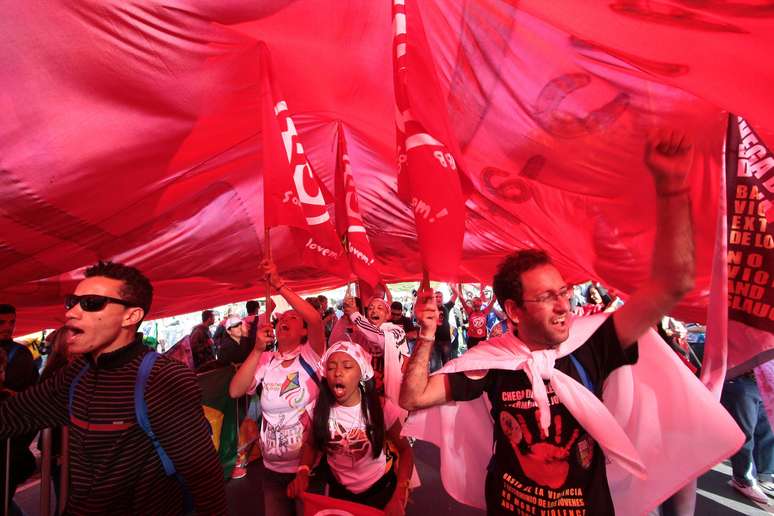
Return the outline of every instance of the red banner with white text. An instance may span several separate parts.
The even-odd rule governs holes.
[[[406,5],[404,0],[393,0],[393,67],[395,92],[398,160],[398,195],[411,206],[415,219],[423,268],[435,279],[456,280],[462,255],[462,242],[465,229],[465,210],[458,164],[446,145],[435,136],[451,141],[448,134],[431,135],[424,123],[414,117],[416,112],[411,109],[409,83],[420,85],[424,90],[438,91],[435,74],[429,54],[420,16],[415,4]],[[430,106],[423,106],[435,119],[435,127],[446,127],[444,121],[445,113]]]
[[[380,275],[375,263],[375,255],[371,247],[361,213],[350,161],[347,151],[346,139],[342,127],[339,125],[335,184],[336,200],[336,228],[348,255],[350,267],[356,276],[373,287],[380,281]]]
[[[324,194],[324,189],[309,163],[288,106],[273,79],[268,50],[261,45],[262,71],[262,88],[261,97],[263,148],[264,215],[266,227],[287,226],[291,227],[296,246],[301,248],[304,261],[316,268],[344,277],[348,276],[348,267],[327,206],[328,202]]]

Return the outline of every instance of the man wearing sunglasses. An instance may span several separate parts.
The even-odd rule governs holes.
[[[416,312],[421,331],[402,386],[400,400],[404,409],[415,410],[455,402],[475,402],[487,395],[494,424],[494,453],[488,465],[469,464],[488,451],[460,453],[455,436],[444,442],[451,450],[457,445],[457,452],[443,457],[467,457],[468,463],[454,465],[467,471],[469,483],[474,470],[486,475],[484,494],[488,514],[540,514],[545,513],[609,515],[615,513],[606,475],[608,457],[626,458],[632,474],[642,474],[639,457],[619,441],[607,439],[624,433],[601,402],[603,383],[616,368],[638,362],[638,339],[693,288],[694,262],[690,202],[686,178],[691,162],[690,147],[679,134],[671,133],[647,144],[644,162],[654,178],[658,200],[658,224],[650,279],[613,316],[595,316],[596,330],[589,321],[575,321],[579,330],[571,334],[570,287],[544,250],[517,251],[503,260],[493,280],[494,292],[515,331],[482,343],[432,377],[428,377],[428,366],[438,314],[434,302],[420,303]],[[454,405],[447,405],[444,412],[423,411],[412,417],[422,422],[437,415],[442,429]],[[470,419],[465,419],[471,426],[461,433],[484,439],[492,435],[492,428],[475,428]],[[407,435],[428,438],[421,429],[434,427],[428,422],[416,433],[406,428]],[[472,492],[466,485],[458,485],[461,500]],[[455,480],[444,476],[444,485],[455,485]]]
[[[69,514],[181,514],[184,506],[184,490],[189,493],[198,514],[226,514],[223,476],[201,406],[201,393],[194,375],[186,366],[162,356],[156,359],[147,376],[143,395],[135,399],[140,364],[149,352],[137,330],[150,308],[153,289],[148,279],[135,268],[111,262],[101,262],[85,270],[85,277],[65,299],[67,343],[70,353],[81,356],[55,376],[0,405],[0,438],[49,427],[68,425],[70,429],[70,490],[65,511]],[[146,403],[150,426],[180,477],[168,476],[151,439],[138,423],[135,402]]]

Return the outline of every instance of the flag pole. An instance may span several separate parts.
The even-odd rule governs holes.
[[[269,278],[267,274],[265,287],[266,299],[266,309],[265,307],[266,316],[265,323],[270,325],[271,317],[271,310],[270,306],[271,294],[271,286]],[[270,228],[265,226],[264,235],[264,256],[266,260],[271,260]]]

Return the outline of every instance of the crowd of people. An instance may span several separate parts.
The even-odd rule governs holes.
[[[223,476],[202,409],[195,373],[231,364],[239,366],[228,387],[232,398],[256,395],[265,515],[300,515],[299,502],[308,491],[381,509],[388,515],[403,515],[416,477],[412,447],[403,430],[412,412],[487,398],[494,444],[483,487],[488,514],[614,514],[605,463],[627,453],[609,448],[603,431],[583,416],[584,406],[611,417],[600,401],[606,379],[618,368],[638,362],[640,337],[656,326],[693,286],[694,264],[689,206],[685,184],[687,144],[674,133],[648,147],[645,160],[653,175],[660,204],[651,277],[624,302],[596,284],[571,286],[542,249],[519,250],[502,259],[490,286],[449,285],[450,297],[423,281],[410,300],[394,301],[385,284],[368,300],[347,294],[334,309],[325,296],[303,298],[290,288],[270,259],[260,263],[259,275],[291,308],[278,314],[270,302],[261,314],[258,301],[247,302],[245,317],[228,314],[216,325],[215,313],[208,309],[188,337],[193,367],[145,347],[137,330],[151,309],[153,285],[136,267],[103,261],[85,270],[85,277],[64,300],[66,323],[54,336],[58,355],[40,381],[29,351],[11,340],[16,311],[0,304],[0,438],[13,438],[11,493],[27,473],[23,456],[36,432],[45,427],[70,428],[70,481],[66,512],[70,514],[226,514],[227,508]],[[759,496],[772,491],[771,431],[757,406],[754,421],[739,421],[752,429],[741,454],[732,462],[737,490]],[[755,379],[731,379],[726,400],[749,398]],[[572,316],[593,320],[593,329],[581,337],[571,327]],[[688,514],[690,508],[678,504],[673,513]],[[629,457],[628,466],[636,470],[636,459]]]

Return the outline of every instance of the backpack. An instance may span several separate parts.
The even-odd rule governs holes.
[[[158,438],[152,430],[148,414],[147,406],[144,396],[146,384],[154,363],[160,355],[156,351],[151,351],[144,356],[138,370],[134,392],[134,406],[137,423],[151,441],[167,476],[174,477],[181,487],[183,498],[183,514],[192,514],[194,510],[193,498],[183,478],[177,471],[171,459],[163,448]],[[84,423],[73,416],[72,407],[77,384],[90,368],[88,361],[75,377],[69,388],[68,401],[68,413],[71,423],[80,426]],[[103,430],[114,431],[127,429],[131,424],[116,424],[112,425],[103,425]]]

